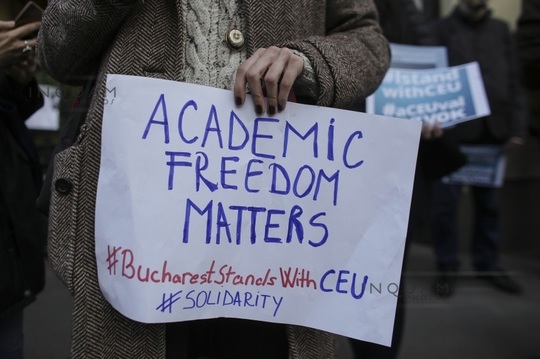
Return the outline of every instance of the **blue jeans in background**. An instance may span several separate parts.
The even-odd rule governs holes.
[[[443,271],[453,271],[458,270],[460,265],[459,252],[459,243],[458,212],[462,186],[445,184],[439,181],[434,181],[432,185],[432,208],[431,231],[438,268]],[[472,259],[474,268],[479,271],[490,271],[498,269],[498,250],[500,239],[500,230],[498,200],[498,189],[485,187],[469,186],[473,204],[471,221],[473,230],[470,238]]]

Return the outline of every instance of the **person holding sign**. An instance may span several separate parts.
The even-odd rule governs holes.
[[[505,146],[514,146],[522,144],[525,133],[525,111],[509,29],[506,24],[492,17],[487,0],[460,0],[452,14],[434,24],[433,30],[437,45],[446,46],[448,51],[449,67],[478,61],[491,111],[489,116],[462,123],[446,130],[445,135],[455,139],[462,145],[484,146],[488,145]],[[521,287],[499,267],[498,250],[501,235],[499,225],[499,212],[497,200],[498,188],[471,185],[474,202],[474,232],[472,236],[472,249],[473,265],[478,272],[478,276],[497,288],[510,293],[520,293]],[[457,218],[458,202],[461,186],[435,182],[432,193],[434,206],[433,210],[432,233],[437,263],[440,273],[434,284],[434,293],[444,297],[452,294],[455,274],[459,267],[457,228]]]
[[[438,123],[423,122],[419,150],[414,181],[413,194],[409,219],[403,266],[399,289],[392,342],[389,347],[363,341],[355,340],[350,341],[353,357],[360,359],[389,359],[398,357],[401,345],[405,323],[406,296],[404,291],[406,280],[405,274],[408,261],[408,250],[422,222],[427,202],[427,193],[432,176],[442,176],[437,171],[433,171],[434,167],[439,169],[442,155],[437,156],[441,147],[445,148],[450,145],[441,142],[443,131]],[[428,23],[422,12],[412,0],[375,0],[383,33],[391,44],[397,44],[421,46],[430,46],[433,42]],[[397,67],[402,64],[396,64],[392,61],[391,67]],[[448,151],[444,151],[445,161]],[[431,171],[428,176],[426,169]],[[396,58],[394,53],[393,61]]]
[[[283,2],[248,1],[102,0],[81,2],[74,0],[50,0],[45,12],[39,38],[38,53],[41,64],[57,80],[70,84],[81,84],[85,77],[98,72],[95,93],[78,142],[55,157],[53,184],[62,184],[53,189],[50,211],[50,246],[57,249],[49,254],[54,267],[75,298],[72,358],[114,357],[161,358],[222,357],[293,358],[335,357],[334,337],[328,333],[303,327],[232,319],[201,320],[171,324],[143,324],[127,319],[112,308],[102,295],[96,275],[96,258],[94,244],[94,214],[100,158],[101,127],[104,109],[104,96],[114,90],[105,88],[107,74],[123,74],[172,80],[233,90],[230,98],[238,106],[253,106],[255,114],[271,116],[286,109],[288,99],[321,106],[347,108],[359,97],[366,97],[378,87],[389,65],[389,48],[377,22],[377,13],[372,1],[366,0]]]

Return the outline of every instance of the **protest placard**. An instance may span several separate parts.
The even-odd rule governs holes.
[[[108,75],[102,133],[101,167],[98,184],[95,225],[97,267],[100,286],[106,298],[119,312],[134,320],[147,323],[158,323],[220,317],[231,317],[301,325],[390,346],[420,132],[420,123],[336,109],[288,103],[285,111],[273,116],[256,116],[249,97],[245,106],[236,107],[230,91],[164,80],[118,75]]]
[[[467,156],[467,163],[456,171],[442,178],[442,183],[453,184],[461,184],[485,187],[499,188],[503,185],[506,166],[506,158],[502,146],[494,145],[461,145],[460,150]]]
[[[367,99],[367,112],[370,113],[431,123],[439,123],[442,128],[453,126],[459,123],[490,115],[490,111],[478,63],[474,62],[463,65],[443,68],[425,69],[410,69],[390,68],[381,84],[374,94]]]
[[[428,69],[448,67],[447,49],[443,46],[425,46],[413,45],[390,43],[391,53],[391,68],[414,69]]]

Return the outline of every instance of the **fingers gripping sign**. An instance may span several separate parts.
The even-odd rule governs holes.
[[[261,114],[266,112],[271,115],[284,109],[293,85],[297,77],[302,73],[304,64],[302,58],[295,54],[289,48],[280,48],[272,46],[268,48],[260,48],[238,68],[235,81],[234,90],[235,102],[239,106],[245,103],[246,85],[249,87],[253,100],[254,107],[257,114]],[[265,93],[266,92],[267,102],[265,105]]]
[[[444,133],[444,131],[439,122],[436,121],[432,123],[428,122],[422,122],[421,137],[424,139],[430,139],[437,138],[441,137]]]

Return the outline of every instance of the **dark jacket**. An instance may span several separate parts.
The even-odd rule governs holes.
[[[479,21],[472,22],[456,7],[452,14],[445,18],[436,22],[433,26],[433,33],[437,45],[447,46],[449,65],[454,66],[477,61],[479,64],[492,114],[487,117],[466,122],[458,125],[454,128],[447,131],[449,135],[456,136],[461,143],[503,143],[513,136],[523,137],[525,133],[525,121],[526,117],[523,92],[519,82],[515,54],[513,47],[512,38],[507,24],[494,18],[489,14]]]
[[[529,104],[533,117],[531,118],[530,129],[533,134],[540,136],[540,0],[523,0],[521,14],[518,20],[516,34],[518,55],[522,78],[522,82],[525,87],[528,96]]]
[[[433,42],[427,23],[424,18],[422,12],[418,10],[413,0],[374,0],[375,4],[379,13],[380,23],[386,38],[392,43],[414,45],[429,45]]]
[[[416,6],[412,0],[374,0],[379,14],[379,18],[382,29],[385,36],[391,43],[408,45],[427,46],[434,45],[435,39],[431,33],[429,24],[424,18],[422,13]],[[417,173],[415,177],[415,181],[420,180],[420,177],[434,179],[439,178],[450,173],[465,164],[465,157],[459,150],[457,140],[448,136],[426,139],[421,138],[419,148],[417,162]]]
[[[540,0],[523,0],[521,14],[518,19],[516,32],[518,56],[522,70],[524,83],[527,88],[531,88],[540,89]]]
[[[0,70],[0,244],[0,318],[20,310],[33,301],[38,293],[43,289],[45,280],[44,259],[46,240],[46,220],[35,208],[36,197],[41,185],[41,175],[37,152],[29,132],[24,123],[29,116],[43,105],[43,100],[40,95],[35,81],[25,87],[20,87],[5,76],[4,72]]]

